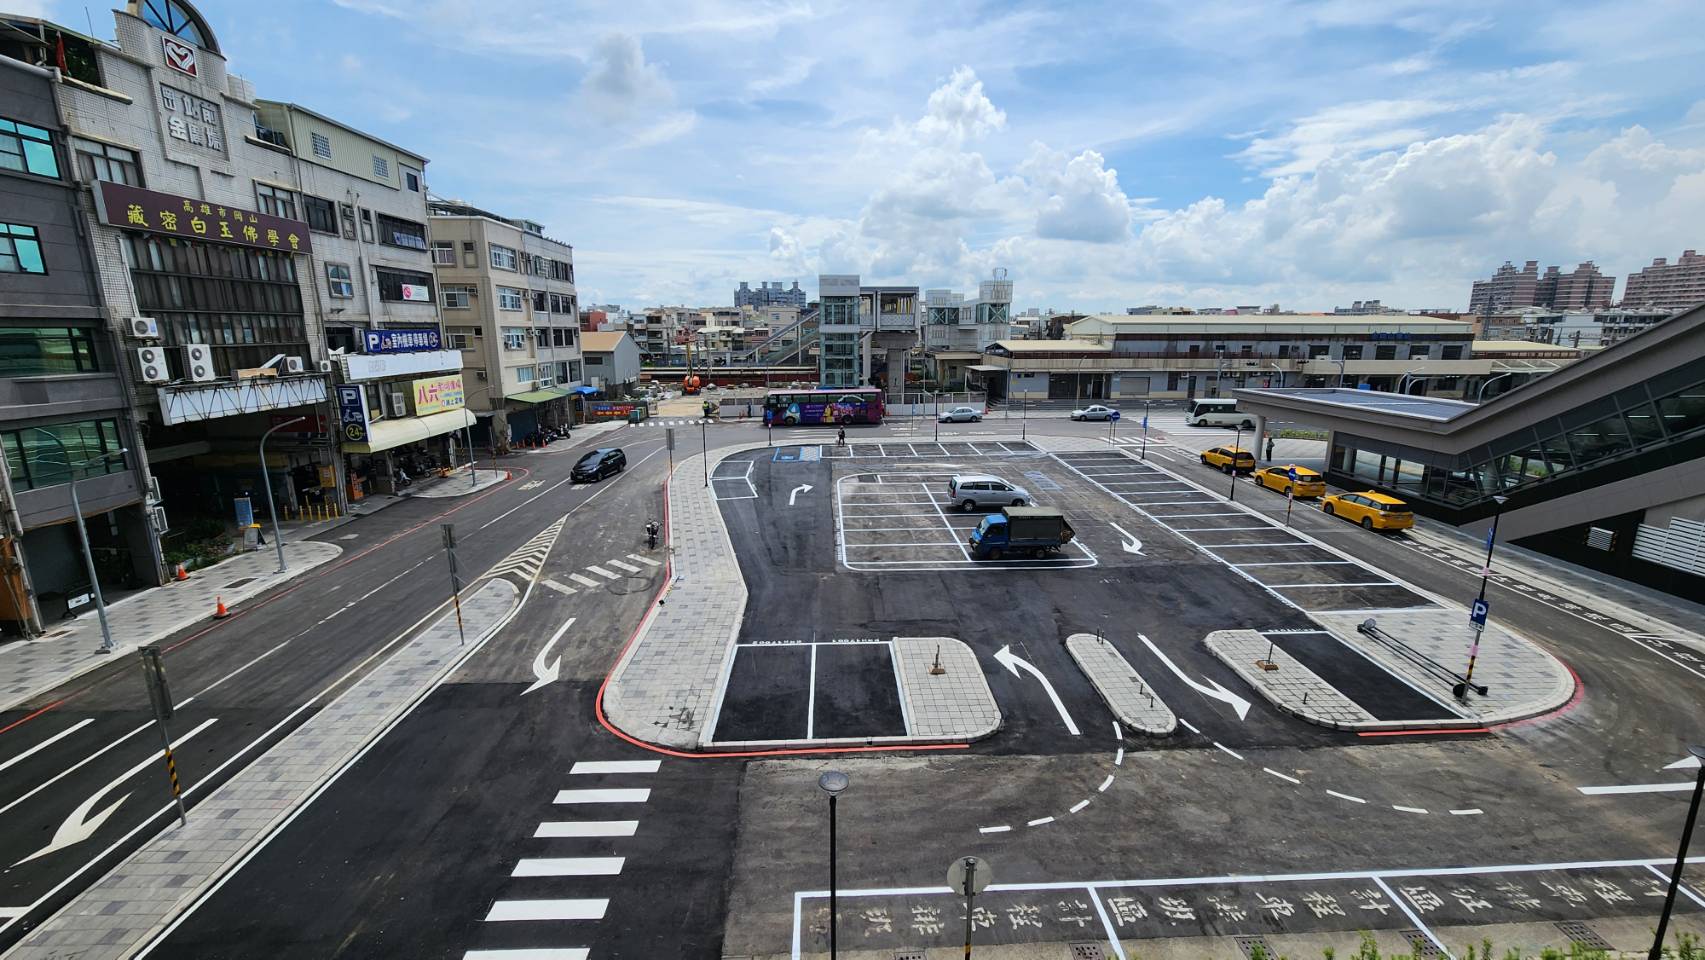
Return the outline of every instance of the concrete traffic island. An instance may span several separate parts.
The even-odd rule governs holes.
[[[1087,633],[1078,633],[1068,637],[1065,643],[1069,654],[1088,678],[1106,704],[1122,724],[1136,732],[1157,736],[1167,736],[1176,730],[1177,722],[1175,715],[1114,646],[1103,638]]]

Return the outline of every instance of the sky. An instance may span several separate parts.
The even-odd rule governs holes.
[[[1705,10],[1696,0],[1526,3],[1491,0],[1300,0],[1072,3],[832,0],[643,0],[588,4],[539,0],[203,0],[199,5],[236,71],[268,98],[294,101],[427,156],[431,192],[545,224],[549,235],[574,244],[581,303],[726,305],[738,281],[797,280],[814,296],[819,272],[968,292],[1001,268],[1014,283],[1014,306],[1116,312],[1139,304],[1325,309],[1372,297],[1402,308],[1465,308],[1470,284],[1508,259],[1572,266],[1589,258],[1616,276],[1705,244],[1705,72],[1696,68]],[[30,8],[84,27],[83,9],[69,0],[0,0],[0,8]],[[110,22],[96,13],[96,36],[110,36]]]

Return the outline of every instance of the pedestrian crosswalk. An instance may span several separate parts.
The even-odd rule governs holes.
[[[541,821],[531,836],[533,840],[554,841],[546,845],[528,844],[529,852],[537,855],[517,859],[500,893],[493,899],[474,938],[481,944],[462,953],[463,960],[587,960],[595,929],[589,925],[605,919],[610,907],[608,882],[621,875],[628,861],[609,841],[636,836],[639,806],[651,800],[651,788],[624,785],[659,771],[661,760],[577,761],[568,772],[571,785],[557,791],[552,805],[571,805],[577,815],[574,819]]]
[[[568,573],[566,579],[583,588],[601,588],[610,582],[621,580],[628,576],[642,576],[649,572],[648,568],[660,568],[663,562],[638,553],[630,553],[623,559],[606,559],[597,564],[590,564],[582,568],[583,572]],[[565,596],[572,596],[578,593],[579,589],[552,578],[541,580],[542,585]],[[586,573],[594,574],[604,579],[596,579]]]
[[[695,419],[683,418],[649,418],[638,424],[642,426],[667,427],[690,426],[718,422],[714,419],[699,418]]]

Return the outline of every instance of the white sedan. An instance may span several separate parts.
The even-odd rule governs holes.
[[[958,406],[939,413],[937,418],[939,422],[981,422],[983,415],[980,408],[969,406]]]
[[[1104,421],[1110,419],[1118,412],[1112,408],[1097,404],[1085,408],[1072,411],[1070,419],[1074,421],[1089,421],[1093,420]]]

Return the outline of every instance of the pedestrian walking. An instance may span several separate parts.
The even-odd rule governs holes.
[[[1269,436],[1266,441],[1266,459],[1270,461],[1273,459],[1275,444],[1275,438]]]
[[[840,426],[837,430],[837,447],[842,447],[846,446],[846,432],[844,426]]]

